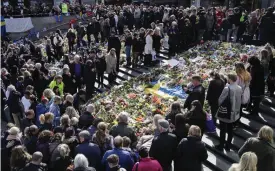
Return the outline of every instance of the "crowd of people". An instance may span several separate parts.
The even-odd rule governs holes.
[[[233,129],[237,127],[244,108],[251,113],[252,117],[257,117],[261,100],[265,93],[265,85],[267,85],[270,97],[274,97],[275,83],[275,60],[272,54],[274,39],[271,35],[275,33],[273,8],[253,11],[249,14],[243,9],[238,7],[233,9],[215,8],[205,9],[201,7],[179,8],[163,6],[158,7],[132,6],[100,6],[95,9],[94,16],[89,22],[87,26],[81,23],[70,29],[65,35],[59,30],[35,43],[27,39],[21,44],[14,44],[7,42],[2,42],[1,67],[1,119],[8,123],[1,140],[1,166],[3,170],[20,171],[68,171],[92,171],[96,170],[117,171],[129,170],[136,171],[170,171],[174,160],[174,171],[201,171],[203,162],[207,159],[208,155],[205,146],[201,140],[206,128],[206,113],[203,108],[206,99],[209,103],[213,117],[219,120],[220,130],[220,143],[215,147],[219,150],[230,150],[232,145]],[[226,76],[222,76],[215,72],[211,72],[212,79],[208,88],[203,86],[201,77],[194,75],[191,84],[182,88],[188,95],[184,105],[177,102],[173,103],[169,111],[165,116],[158,114],[153,116],[152,126],[143,128],[142,134],[138,135],[132,127],[128,125],[129,113],[123,112],[118,115],[118,123],[111,128],[100,118],[96,116],[94,104],[86,104],[95,92],[95,81],[99,87],[103,87],[104,72],[108,74],[108,83],[113,85],[121,63],[120,51],[124,48],[127,66],[137,67],[142,63],[150,68],[153,64],[154,55],[159,53],[163,46],[168,45],[169,57],[175,57],[180,49],[187,49],[205,40],[216,40],[238,42],[243,40],[246,33],[254,40],[267,43],[257,56],[242,55],[240,62],[235,65],[236,70]],[[275,146],[273,140],[273,129],[268,126],[264,126],[259,130],[258,137],[248,139],[239,151],[240,163],[232,165],[231,170],[268,171],[275,170]],[[103,47],[107,41],[107,49],[100,48],[100,43]],[[184,112],[182,108],[186,108],[189,112]]]

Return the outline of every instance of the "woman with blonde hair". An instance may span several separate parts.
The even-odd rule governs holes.
[[[43,91],[43,96],[47,98],[49,101],[47,105],[48,108],[51,104],[52,104],[54,100],[55,94],[52,89],[48,88]]]
[[[19,145],[15,147],[14,147],[11,152],[11,156],[10,160],[11,170],[18,170],[23,169],[28,162],[30,162],[31,158],[31,155],[25,150],[23,146]]]
[[[244,64],[240,62],[238,63],[236,63],[235,66],[237,76],[237,80],[236,82],[242,89],[242,103],[240,111],[240,116],[242,116],[242,111],[243,107],[249,103],[250,99],[250,91],[249,84],[250,86],[251,77],[250,73],[246,70]],[[237,123],[239,121],[238,119]]]
[[[42,132],[44,130],[51,130],[53,129],[53,125],[54,115],[53,113],[47,112],[49,113],[41,114],[39,118],[40,124],[39,132]]]
[[[257,171],[257,157],[255,153],[251,152],[247,152],[242,155],[239,163],[234,164],[230,167],[228,171]]]
[[[72,159],[70,155],[70,149],[68,145],[66,144],[60,144],[59,146],[58,144],[57,150],[59,154],[59,158],[58,156],[54,162],[53,160],[53,166],[52,170],[55,171],[65,171],[69,165],[71,165],[73,160]]]
[[[153,120],[153,124],[154,136],[158,136],[160,134],[159,130],[159,126],[158,122],[160,119],[164,119],[165,118],[161,115],[159,114],[155,114],[157,115],[154,115]]]
[[[253,137],[248,139],[240,149],[238,153],[240,157],[241,156],[246,152],[250,151],[255,153],[256,154],[258,159],[257,170],[260,171],[271,171],[275,170],[275,145],[273,141],[274,133],[273,129],[271,127],[267,126],[263,126],[258,133],[258,137]]]
[[[70,106],[66,108],[65,112],[68,116],[69,115],[70,118],[74,117],[79,118],[80,117],[78,113],[75,109],[74,107]]]
[[[160,32],[160,28],[158,27],[157,26],[154,30],[154,33],[152,37],[153,39],[153,47],[155,50],[157,55],[158,54],[159,54],[161,46],[161,41],[162,37]]]
[[[101,151],[102,157],[103,155],[108,150],[110,150],[114,148],[113,141],[113,137],[108,134],[107,133],[107,124],[104,122],[100,122],[97,126],[97,130],[95,134],[94,134],[92,138],[92,142],[98,145]]]

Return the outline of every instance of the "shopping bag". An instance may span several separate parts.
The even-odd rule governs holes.
[[[151,53],[152,57],[152,61],[156,61],[156,51],[154,50],[153,49]]]
[[[216,133],[216,127],[212,119],[212,115],[207,113],[206,126],[206,132],[209,133]]]

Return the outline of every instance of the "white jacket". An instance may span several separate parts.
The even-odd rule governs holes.
[[[30,100],[25,98],[25,96],[23,96],[21,100],[22,103],[24,107],[24,110],[25,112],[29,110],[29,108],[31,105]]]
[[[153,50],[153,40],[151,35],[147,35],[146,38],[146,43],[144,51],[145,54],[151,54]]]

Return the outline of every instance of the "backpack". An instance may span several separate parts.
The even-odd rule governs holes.
[[[245,87],[242,94],[241,99],[242,104],[248,104],[250,100],[250,90],[249,86],[245,86]]]

